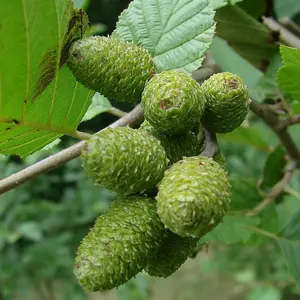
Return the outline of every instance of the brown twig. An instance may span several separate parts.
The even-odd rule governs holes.
[[[86,141],[82,141],[78,143],[36,163],[4,179],[0,180],[0,195],[30,180],[40,175],[48,172],[54,169],[59,167],[69,161],[79,156],[82,148]],[[112,128],[121,127],[133,124],[142,118],[143,114],[140,106],[139,105],[130,112],[109,126]]]
[[[300,124],[300,115],[298,114],[299,115],[295,115],[289,118],[283,119],[280,121],[280,128],[281,130],[285,129],[290,126],[292,125],[299,124]]]
[[[250,105],[250,109],[258,116],[268,125],[270,126],[277,135],[279,139],[285,148],[291,160],[294,161],[300,166],[300,152],[296,145],[294,141],[288,132],[286,127],[282,128],[281,121],[278,117],[263,104],[259,104],[259,103],[253,100],[252,101]]]
[[[274,19],[270,17],[263,17],[263,22],[270,30],[279,32],[280,34],[279,39],[285,44],[292,47],[299,48],[300,48],[300,40],[298,36],[294,34],[283,26],[278,22]]]
[[[245,215],[250,216],[254,216],[258,214],[263,210],[271,203],[279,197],[289,183],[294,172],[297,167],[296,161],[292,161],[288,166],[282,179],[276,184],[274,186],[271,191],[266,198],[257,205],[253,210],[250,211]]]

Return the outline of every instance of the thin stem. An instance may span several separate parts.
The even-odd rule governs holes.
[[[270,17],[263,17],[263,22],[270,30],[279,32],[280,34],[279,38],[285,44],[295,48],[300,48],[300,40],[298,36],[294,34],[283,26],[278,22],[274,19]]]
[[[292,188],[288,185],[284,188],[284,191],[288,193],[296,198],[300,200],[300,193],[299,193]]]
[[[71,135],[74,137],[80,140],[87,140],[91,138],[92,136],[93,135],[83,132],[79,131],[75,131],[74,134],[75,135]]]
[[[113,115],[121,118],[122,117],[126,115],[127,113],[117,108],[113,107],[107,112]]]
[[[258,116],[268,125],[270,126],[277,135],[279,139],[285,148],[291,160],[296,161],[300,166],[300,153],[294,141],[290,135],[287,130],[287,128],[282,128],[281,124],[281,120],[274,115],[273,112],[268,109],[268,107],[253,100],[252,100],[250,105],[250,109]]]
[[[252,226],[244,226],[251,230],[261,235],[262,235],[266,236],[275,240],[279,240],[279,237],[274,234],[271,233],[256,227]]]
[[[295,35],[300,37],[300,27],[292,20],[286,17],[282,17],[284,18],[279,19],[279,22],[283,25],[290,31],[294,33]]]
[[[59,167],[69,161],[79,156],[81,152],[81,150],[85,143],[86,142],[82,141],[78,143],[61,151],[26,168],[4,179],[0,180],[0,195],[30,180],[40,175],[48,172],[54,169]],[[121,127],[129,125],[132,125],[136,122],[142,119],[143,115],[142,111],[140,106],[138,105],[130,112],[109,126],[111,128]]]
[[[300,124],[300,115],[298,114],[299,115],[295,115],[289,118],[284,119],[280,121],[281,125],[280,123],[280,129],[282,130],[292,125]]]
[[[250,216],[254,216],[258,214],[263,210],[271,203],[279,197],[286,187],[290,181],[293,174],[297,166],[296,162],[292,161],[287,168],[283,177],[277,184],[275,184],[271,191],[266,198],[257,205],[253,210],[250,211],[245,215]]]
[[[215,155],[218,149],[217,139],[216,134],[210,132],[206,130],[204,130],[205,134],[205,148],[201,154],[199,155],[204,156],[211,158]]]

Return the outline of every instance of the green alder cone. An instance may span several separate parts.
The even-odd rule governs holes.
[[[171,275],[178,270],[183,263],[193,254],[194,250],[197,245],[199,239],[195,238],[185,237],[181,237],[175,234],[168,230],[166,236],[159,249],[158,253],[149,260],[147,266],[145,270],[150,276],[161,277],[165,278]]]
[[[146,49],[131,42],[124,41],[106,37],[95,36],[77,41],[71,47],[69,54],[68,66],[71,70],[78,81],[89,88],[99,92],[109,98],[113,98],[119,101],[135,103],[139,101],[146,82],[155,72],[155,65],[152,58]]]
[[[227,173],[221,166],[210,158],[204,157],[187,157],[182,160],[174,164],[170,169],[166,170],[163,180],[160,182],[156,199],[158,208],[158,213],[165,226],[173,232],[181,236],[201,237],[219,224],[229,208],[231,190]]]
[[[146,266],[148,258],[156,254],[164,236],[164,231],[163,226],[156,212],[156,203],[154,199],[136,196],[119,196],[119,200],[113,201],[108,211],[99,217],[94,226],[82,241],[78,249],[74,267],[74,273],[79,282],[86,291],[93,291],[108,290],[123,284],[136,275]]]
[[[178,136],[170,136],[162,133],[155,130],[153,126],[151,126],[149,122],[145,120],[141,125],[139,129],[141,131],[145,131],[149,133],[154,137],[160,141],[166,152],[167,157],[169,160],[169,166],[180,160],[185,156],[194,156],[198,155],[203,151],[204,147],[204,139],[205,139],[204,135],[203,130],[198,133],[198,135],[191,131],[188,131],[186,134]]]
[[[88,175],[92,177],[95,185],[99,185],[116,192],[126,195],[143,192],[148,189],[154,188],[163,177],[164,172],[168,165],[168,161],[165,150],[157,139],[144,132],[127,127],[120,127],[118,128],[109,128],[102,131],[88,140],[82,150],[83,166]]]
[[[144,112],[145,118],[157,131],[170,135],[183,134],[196,127],[199,123],[203,113],[205,105],[205,98],[199,85],[190,75],[179,71],[172,70],[170,71],[165,71],[154,76],[146,85],[142,95],[142,100],[141,104]]]
[[[206,106],[204,115],[202,119],[202,123],[207,130],[217,133],[225,133],[230,132],[239,127],[246,117],[249,111],[250,103],[250,96],[247,87],[239,76],[227,72],[216,74],[205,81],[201,87],[206,97]]]

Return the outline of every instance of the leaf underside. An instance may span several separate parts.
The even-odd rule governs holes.
[[[205,52],[210,45],[214,34],[215,27],[213,7],[210,0],[181,0],[177,1],[169,0],[135,0],[129,4],[128,10],[123,11],[119,18],[116,29],[111,36],[117,38],[132,41],[146,48],[154,58],[157,65],[158,72],[171,69],[179,69],[191,73],[200,66]]]
[[[67,0],[43,1],[33,0],[25,0],[17,2],[11,1],[0,1],[0,18],[1,22],[0,41],[0,154],[16,154],[22,157],[32,154],[64,134],[71,134],[75,131],[90,103],[93,93],[78,83],[69,70],[64,65],[67,59],[69,47],[74,40],[82,37],[88,25],[86,16],[79,10],[74,10],[72,2]]]

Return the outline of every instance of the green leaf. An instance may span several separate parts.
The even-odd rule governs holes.
[[[121,300],[148,300],[151,294],[151,291],[149,285],[149,277],[144,273],[139,273],[136,278],[132,279],[118,288],[118,299]]]
[[[295,279],[300,283],[300,224],[300,210],[296,208],[296,211],[292,215],[289,221],[282,231],[281,236],[277,241],[280,247],[285,259],[290,272]]]
[[[294,221],[290,221],[292,220],[294,215],[295,215],[299,216],[300,208],[300,200],[292,196],[286,195],[284,197],[284,201],[282,201],[282,203],[277,204],[276,207],[280,229],[282,231],[285,227],[288,233],[289,232],[291,228],[293,231],[293,226]],[[291,222],[291,225],[287,225],[290,223]]]
[[[300,254],[299,256],[300,250],[300,241],[293,241],[285,239],[278,239],[277,241],[280,247],[291,275],[299,282],[300,282]]]
[[[257,286],[253,288],[252,288],[248,294],[246,300],[281,300],[281,294],[280,289],[273,286]]]
[[[218,36],[226,40],[237,53],[252,64],[260,69],[265,69],[268,64],[268,62],[272,56],[276,54],[278,50],[278,46],[271,40],[269,30],[262,24],[248,14],[241,8],[237,6],[227,6],[217,11],[215,19],[217,23],[217,27],[216,31]]]
[[[293,103],[292,106],[292,110],[294,114],[296,114],[300,113],[300,102],[296,102],[298,103]]]
[[[242,0],[216,0],[212,1],[213,3],[214,9],[217,9],[225,6],[231,4],[229,5],[234,5],[239,2],[244,1]]]
[[[190,73],[199,67],[203,59],[205,52],[210,45],[214,34],[215,24],[213,20],[214,16],[214,11],[210,0],[180,0],[176,1],[170,0],[134,0],[130,4],[127,10],[123,11],[119,18],[116,29],[113,34],[114,37],[134,42],[146,48],[154,58],[159,71],[173,69],[180,69]]]
[[[258,19],[263,15],[264,15],[267,9],[267,6],[266,1],[256,0],[245,0],[240,3],[237,5],[241,8],[251,16],[256,19]]]
[[[300,243],[300,209],[293,214],[290,220],[283,230],[282,235],[286,238],[290,239],[291,240],[299,240]]]
[[[284,173],[284,168],[286,164],[284,147],[282,145],[278,145],[269,156],[266,162],[264,170],[263,181],[261,185],[261,188],[270,188],[274,186],[282,177]]]
[[[221,223],[213,230],[204,236],[202,240],[203,242],[220,241],[224,242],[226,244],[240,243],[241,242],[246,243],[254,232],[246,226],[256,226],[260,222],[258,218],[242,216],[225,216],[222,223]]]
[[[285,1],[279,0],[274,0],[274,9],[276,14],[278,18],[286,17],[290,18],[299,13],[300,9],[300,4],[299,0],[283,0]]]
[[[280,46],[280,50],[284,66],[279,69],[277,76],[280,88],[286,93],[291,95],[295,100],[300,101],[300,80],[299,82],[300,74],[300,50],[293,48],[285,46]]]
[[[232,132],[221,136],[222,139],[244,144],[254,147],[264,152],[268,152],[270,151],[270,147],[268,143],[262,138],[261,133],[261,132],[254,127],[244,128],[246,127],[239,127]]]
[[[257,179],[247,177],[247,178],[243,177],[238,174],[233,173],[230,177],[230,182],[232,187],[231,204],[231,209],[236,210],[251,210],[254,206],[258,204],[261,198],[257,190]]]
[[[72,2],[67,0],[43,1],[33,0],[17,1],[0,1],[0,18],[1,22],[0,39],[0,144],[0,154],[17,154],[23,157],[35,152],[64,134],[72,135],[89,105],[93,93],[78,83],[69,70],[64,65],[67,59],[68,49],[74,39],[80,38],[87,28],[87,18],[82,11],[74,10]]]
[[[92,102],[85,115],[82,120],[82,122],[90,120],[96,116],[102,113],[106,112],[110,110],[112,106],[109,100],[104,96],[98,93],[94,93],[96,94],[93,97]]]
[[[19,225],[18,230],[17,230],[20,235],[33,241],[39,241],[42,239],[43,235],[39,223],[33,221],[29,221]]]

